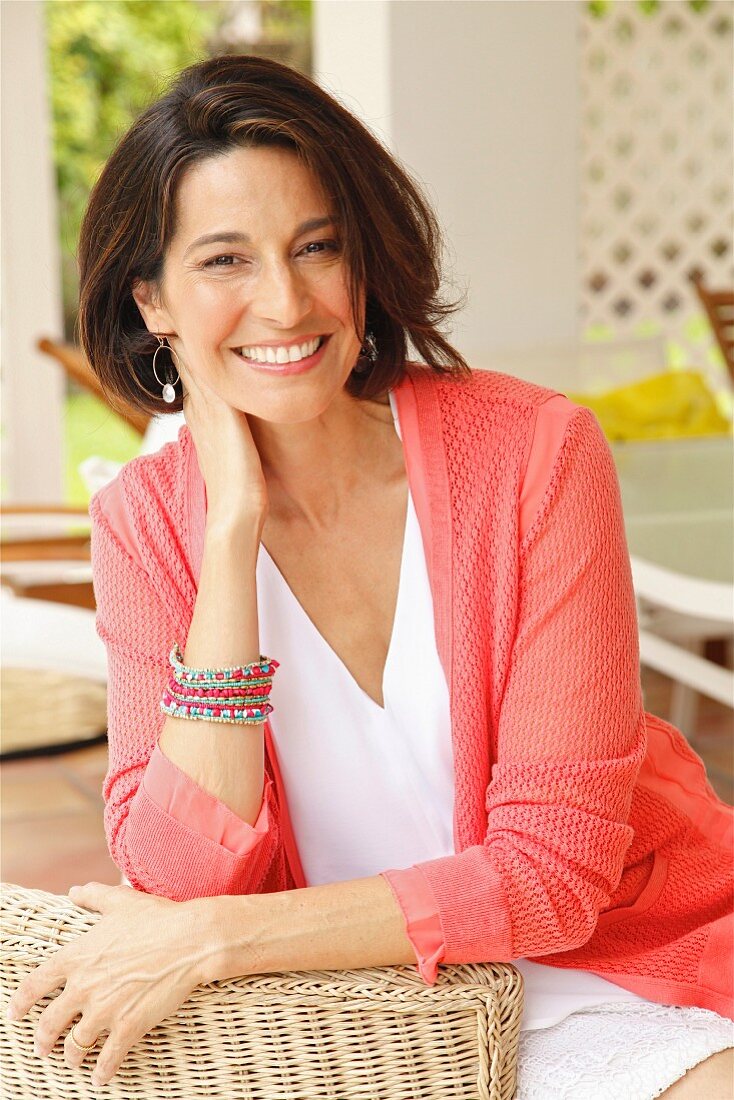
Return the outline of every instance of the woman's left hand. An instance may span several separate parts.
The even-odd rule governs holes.
[[[8,1018],[21,1019],[38,1000],[63,985],[63,990],[43,1011],[36,1030],[36,1051],[41,1057],[50,1053],[63,1031],[75,1023],[74,1038],[87,1047],[105,1030],[110,1029],[98,1057],[92,1083],[105,1084],[116,1073],[129,1050],[156,1025],[176,1011],[197,985],[208,981],[206,960],[213,949],[207,938],[207,898],[179,903],[130,888],[92,882],[68,891],[73,903],[103,915],[95,926],[55,952],[25,977],[11,999]],[[64,1041],[65,1061],[72,1068],[78,1067],[87,1056],[67,1035]]]

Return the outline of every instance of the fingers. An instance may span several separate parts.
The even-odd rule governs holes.
[[[78,906],[102,913],[111,910],[120,899],[128,897],[132,891],[132,887],[125,885],[113,885],[91,882],[83,886],[72,886],[68,892],[69,898]]]
[[[88,1059],[97,1058],[92,1073],[92,1082],[96,1085],[106,1084],[119,1069],[127,1053],[146,1033],[121,1025],[104,1038],[103,1033],[107,1028],[107,1024],[80,1010],[78,994],[64,991],[44,1010],[37,1025],[34,1042],[35,1053],[42,1058],[48,1056],[55,1048],[63,1032],[69,1030],[63,1040],[63,1054],[65,1062],[70,1069],[77,1069]],[[91,1051],[80,1048],[94,1046]]]
[[[94,1057],[95,1050],[82,1050],[81,1047],[88,1047],[96,1044],[102,1030],[100,1026],[91,1024],[86,1016],[82,1015],[81,1020],[77,1020],[71,1024],[69,1031],[64,1041],[64,1058],[68,1067],[73,1069],[78,1068],[89,1056]]]
[[[111,1031],[106,1040],[98,1057],[91,1079],[94,1085],[102,1085],[107,1083],[119,1069],[129,1051],[146,1033],[123,1028],[119,1028],[115,1031]]]
[[[73,1022],[79,1011],[78,998],[64,991],[45,1008],[40,1017],[35,1030],[34,1045],[35,1053],[42,1058],[50,1054],[55,1047],[61,1035]],[[82,1044],[93,1040],[83,1040],[79,1037],[80,1027],[76,1033],[78,1041]],[[79,1064],[75,1062],[69,1064]]]
[[[66,975],[60,961],[55,956],[46,962],[39,965],[23,979],[9,1001],[6,1015],[9,1020],[17,1021],[23,1018],[37,1001],[51,993],[66,981]]]

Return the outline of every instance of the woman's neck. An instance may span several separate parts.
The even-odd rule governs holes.
[[[296,424],[275,424],[252,417],[248,419],[261,460],[270,498],[270,518],[275,521],[304,523],[317,530],[335,526],[356,496],[392,484],[405,472],[402,447],[396,432],[388,396],[372,401],[359,400],[343,393],[316,419]]]

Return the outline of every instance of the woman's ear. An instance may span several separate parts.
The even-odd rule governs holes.
[[[131,292],[148,330],[152,333],[166,333],[171,334],[176,330],[167,311],[162,305],[158,288],[153,282],[137,279],[133,283]]]

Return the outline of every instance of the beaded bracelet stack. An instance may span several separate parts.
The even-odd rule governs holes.
[[[272,678],[280,663],[261,655],[259,662],[229,668],[209,669],[190,668],[184,664],[179,645],[175,643],[169,656],[169,662],[173,670],[161,700],[161,710],[170,716],[194,719],[242,724],[261,724],[273,708],[268,700],[272,687]]]

